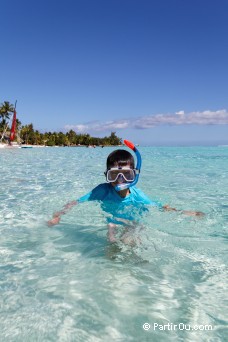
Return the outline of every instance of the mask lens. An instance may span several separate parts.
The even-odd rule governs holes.
[[[132,181],[134,180],[135,176],[134,170],[130,169],[128,170],[121,170],[124,178],[128,181]]]
[[[120,172],[118,171],[120,170],[109,170],[107,174],[107,179],[108,181],[113,182],[117,179]]]
[[[134,181],[135,177],[135,171],[132,169],[113,169],[115,168],[108,170],[106,176],[108,182],[114,182],[118,179],[119,175],[122,175],[126,181],[130,182]]]

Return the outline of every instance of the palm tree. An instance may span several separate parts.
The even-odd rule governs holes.
[[[3,101],[5,102],[0,105],[0,118],[2,119],[1,124],[2,127],[4,127],[6,123],[6,120],[10,118],[10,113],[13,113],[15,108],[14,107],[11,103],[7,101]]]

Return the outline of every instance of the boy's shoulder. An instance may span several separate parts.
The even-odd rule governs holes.
[[[98,199],[99,200],[103,200],[106,195],[110,192],[110,184],[108,183],[102,183],[96,186],[96,187],[92,189],[91,194],[91,199],[94,200]]]
[[[96,186],[96,187],[92,189],[92,193],[93,192],[104,190],[108,190],[110,188],[110,184],[108,183],[102,183]]]
[[[98,185],[89,192],[83,196],[76,200],[79,202],[83,202],[93,200],[101,200],[105,197],[109,190],[107,186],[109,184],[105,183],[103,183]]]

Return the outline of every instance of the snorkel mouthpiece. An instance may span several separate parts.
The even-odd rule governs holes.
[[[136,172],[135,179],[133,182],[129,183],[124,183],[116,185],[115,188],[116,191],[120,191],[131,187],[133,186],[138,182],[140,170],[141,168],[141,162],[142,164],[141,156],[138,150],[133,143],[127,140],[124,140],[124,144],[128,147],[135,152],[137,159]]]

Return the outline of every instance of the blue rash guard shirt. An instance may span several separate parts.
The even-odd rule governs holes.
[[[131,204],[147,204],[155,206],[162,207],[161,203],[154,201],[150,200],[142,191],[134,186],[133,186],[129,188],[130,192],[130,194],[124,198],[120,196],[119,195],[118,193],[110,183],[102,183],[96,187],[91,191],[77,200],[78,202],[82,202],[96,200],[104,202],[114,202],[126,204],[128,203]]]
[[[96,200],[102,202],[102,209],[106,212],[110,213],[114,218],[121,218],[129,220],[138,220],[139,216],[141,216],[143,212],[148,211],[145,205],[151,205],[162,209],[162,204],[156,201],[151,200],[139,189],[134,186],[129,188],[130,194],[125,197],[121,197],[118,193],[110,183],[103,183],[96,187],[91,191],[77,200],[80,203],[87,201],[92,201]],[[120,223],[112,219],[112,220],[108,219],[109,223],[110,222]]]

